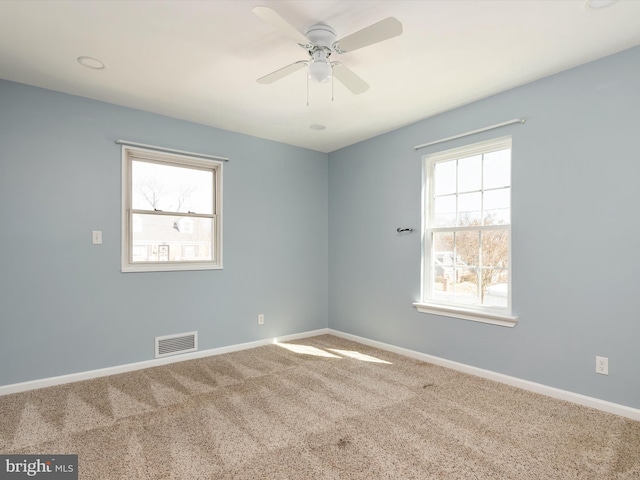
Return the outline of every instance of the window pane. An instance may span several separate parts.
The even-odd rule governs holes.
[[[508,267],[508,253],[509,235],[507,230],[498,230],[494,231],[486,231],[481,233],[481,246],[482,266],[487,267],[491,267],[504,268]]]
[[[485,225],[510,224],[510,188],[502,188],[504,189],[494,190],[484,192],[483,202],[484,214],[483,221]]]
[[[511,149],[507,149],[489,153],[484,155],[483,170],[484,181],[483,186],[486,189],[510,186],[510,180],[511,176],[510,167],[510,157]]]
[[[479,304],[477,267],[479,260],[480,231],[462,231],[455,234],[456,257],[455,261],[456,267],[457,282],[456,289],[456,301],[466,304]]]
[[[443,259],[442,252],[448,252],[453,251],[454,243],[454,237],[453,233],[434,233],[433,238],[431,261],[432,278],[431,281],[433,295],[439,298],[451,298],[453,295],[453,280],[455,273],[452,263],[446,263]]]
[[[434,195],[436,196],[456,193],[456,162],[454,159],[453,161],[449,161],[437,163],[434,166]]]
[[[478,295],[477,281],[477,277],[475,275],[468,279],[460,282],[455,285],[455,290],[454,299],[457,303],[467,305],[477,305],[480,303]]]
[[[458,225],[463,226],[468,226],[479,225],[481,220],[481,192],[474,193],[462,194],[458,196]]]
[[[454,237],[453,233],[446,232],[448,233],[433,233],[433,252],[453,251],[454,243]]]
[[[454,233],[435,233],[434,237],[432,253],[432,263],[436,277],[445,277],[450,280],[453,278],[453,260],[447,255],[444,254],[447,252],[452,252],[454,245]]]
[[[481,247],[482,265],[480,282],[482,287],[482,304],[486,306],[507,306],[508,294],[508,251],[509,235],[507,230],[497,230],[495,231],[482,232],[481,239]]]
[[[484,285],[485,285],[482,304],[485,306],[500,307],[504,307],[508,306],[508,284],[506,271],[499,271],[493,270],[490,275],[487,272],[487,280]]]
[[[456,223],[456,195],[450,195],[448,196],[440,197],[436,198],[434,203],[435,225],[438,226],[454,226]]]
[[[159,210],[167,212],[191,212],[203,214],[213,214],[213,171],[133,160],[132,165],[132,208],[140,210]]]
[[[461,267],[475,269],[479,263],[479,255],[480,233],[479,231],[464,231],[462,232],[456,232],[455,241],[457,260],[460,264]]]
[[[132,220],[135,227],[132,231],[132,262],[173,262],[196,261],[213,261],[212,244],[214,219],[210,218],[188,217],[151,214],[134,214]]]
[[[482,171],[482,155],[464,158],[458,160],[458,193],[462,192],[477,191],[481,189]]]

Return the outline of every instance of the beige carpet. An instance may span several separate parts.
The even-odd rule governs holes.
[[[0,397],[0,454],[79,454],[80,479],[594,479],[640,479],[640,423],[481,379],[327,335],[281,345],[274,345],[93,380]]]

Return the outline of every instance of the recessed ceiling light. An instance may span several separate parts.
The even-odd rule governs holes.
[[[81,56],[76,59],[82,66],[93,69],[105,69],[105,64],[98,59],[92,57],[86,56]]]
[[[319,124],[311,124],[309,128],[313,130],[323,130],[327,127],[325,125]]]
[[[618,1],[619,0],[586,0],[585,5],[585,7],[592,9],[600,9],[608,7],[612,5]]]

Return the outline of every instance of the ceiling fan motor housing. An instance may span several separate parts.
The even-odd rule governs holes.
[[[327,25],[321,24],[316,24],[309,28],[305,33],[305,35],[314,46],[319,47],[323,47],[330,50],[333,44],[336,40],[336,33],[334,29]]]

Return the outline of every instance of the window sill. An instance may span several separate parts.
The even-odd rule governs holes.
[[[518,320],[518,317],[504,314],[489,312],[482,312],[433,304],[421,303],[416,302],[412,305],[421,313],[424,313],[450,317],[479,322],[508,327],[514,327]]]
[[[158,272],[181,271],[215,270],[223,269],[222,265],[217,264],[196,262],[190,263],[174,263],[156,262],[158,263],[134,264],[123,264],[121,267],[121,273],[140,272]]]

